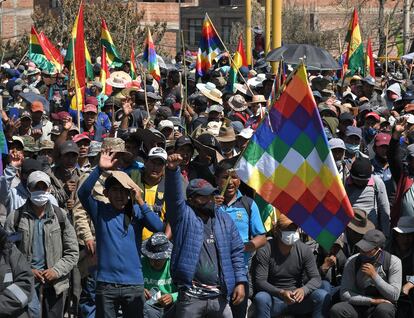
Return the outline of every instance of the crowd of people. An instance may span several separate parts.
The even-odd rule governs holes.
[[[129,75],[129,63],[111,73],[105,84],[113,88],[109,97],[99,78],[99,64],[95,64],[96,81],[89,81],[82,110],[78,112],[71,107],[74,94],[68,69],[56,74],[40,70],[31,60],[18,65],[12,60],[1,65],[0,79],[2,139],[9,150],[4,154],[0,186],[0,317],[188,317],[373,317],[414,317],[414,90],[406,64],[390,64],[386,75],[379,66],[377,77],[355,75],[341,80],[334,71],[309,72],[309,80],[331,151],[355,215],[330,250],[325,250],[288,218],[274,208],[272,225],[266,225],[254,191],[241,181],[234,166],[266,114],[275,79],[265,59],[258,59],[252,69],[240,68],[239,83],[228,87],[229,58],[224,53],[205,77],[196,79],[193,62],[179,54],[170,69],[161,69],[161,81],[156,81],[150,74],[133,80]]]

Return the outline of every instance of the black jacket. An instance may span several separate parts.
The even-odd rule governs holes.
[[[31,292],[34,281],[32,272],[26,259],[16,247],[7,242],[5,248],[0,253],[0,317],[28,317],[27,310],[29,301],[31,300]]]

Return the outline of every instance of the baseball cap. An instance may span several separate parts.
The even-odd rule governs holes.
[[[87,135],[83,134],[78,134],[76,135],[72,138],[73,142],[77,143],[81,141],[82,140],[86,140],[91,141],[91,140]]]
[[[62,130],[61,126],[57,125],[54,125],[52,128],[52,130],[50,132],[51,135],[60,135],[62,131]]]
[[[189,137],[186,136],[182,136],[178,138],[175,143],[175,149],[176,149],[185,145],[190,145],[194,148],[192,141]]]
[[[376,229],[371,229],[365,233],[363,237],[356,245],[361,251],[366,252],[370,251],[376,248],[385,246],[384,245],[386,240],[384,234],[380,231]]]
[[[44,111],[44,107],[42,103],[43,102],[37,101],[33,101],[31,105],[31,111],[34,112],[40,112],[38,111],[42,112]]]
[[[328,144],[331,150],[334,149],[341,149],[346,150],[345,144],[343,140],[339,138],[331,138],[328,142]]]
[[[198,179],[198,178],[190,181],[189,185],[187,187],[186,191],[187,199],[195,194],[203,196],[209,196],[207,195],[217,194],[218,192],[217,188],[213,187],[209,182],[203,179]]]
[[[167,160],[168,155],[167,153],[163,148],[159,147],[154,147],[149,151],[148,158],[149,160],[154,159],[162,159],[165,163]]]
[[[401,216],[398,221],[397,226],[393,228],[393,230],[399,233],[403,234],[414,233],[414,217],[412,216]]]
[[[353,121],[354,119],[354,118],[353,114],[349,112],[345,112],[345,113],[340,114],[339,119],[340,122],[347,121]]]
[[[91,104],[97,106],[98,106],[98,101],[96,97],[94,96],[88,96],[87,98],[86,96],[85,103],[86,104]],[[96,86],[98,85],[94,85],[92,86]],[[101,87],[102,89],[102,84]]]
[[[345,135],[348,137],[353,135],[358,136],[361,140],[362,136],[362,130],[360,128],[352,126],[348,126],[346,129]]]
[[[371,178],[372,172],[372,166],[369,159],[368,158],[358,157],[353,163],[351,168],[350,170],[350,174],[353,179],[362,180],[367,180]]]
[[[27,187],[30,189],[34,187],[38,182],[43,182],[48,186],[46,187],[50,187],[51,183],[51,179],[50,178],[45,172],[41,171],[35,171],[31,172],[27,179]]]
[[[389,145],[391,139],[391,135],[384,133],[380,133],[376,135],[374,139],[375,143],[375,146]]]
[[[156,112],[156,116],[158,116],[162,117],[166,119],[172,116],[172,112],[170,108],[165,106],[161,106]]]
[[[157,129],[160,131],[161,131],[166,128],[174,129],[174,125],[172,121],[168,120],[161,120],[158,125]]]
[[[23,138],[22,138],[19,136],[12,136],[12,141],[15,142],[15,141],[19,142],[22,146],[24,149],[24,142]]]
[[[370,112],[366,114],[365,117],[366,118],[370,117],[374,117],[377,122],[381,121],[380,120],[380,118],[379,114],[378,114],[374,112]]]
[[[79,148],[75,142],[73,141],[65,141],[65,142],[61,144],[59,148],[61,156],[62,155],[69,153],[74,153],[79,154]]]
[[[92,104],[86,104],[83,109],[83,113],[90,112],[97,113],[97,106],[96,106]]]
[[[220,113],[224,111],[223,110],[224,108],[220,105],[211,105],[211,106],[207,108],[206,112],[208,113],[212,112],[216,112]]]
[[[32,119],[32,116],[30,112],[28,111],[23,111],[20,117],[21,117],[21,119],[25,118],[29,118]]]
[[[21,171],[22,174],[26,174],[26,175],[33,171],[41,170],[42,168],[42,164],[38,161],[34,159],[30,158],[26,159],[25,158],[22,164]]]
[[[371,76],[367,76],[360,81],[364,83],[365,83],[371,86],[375,86],[375,79]]]

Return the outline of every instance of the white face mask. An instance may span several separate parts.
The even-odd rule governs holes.
[[[34,205],[39,206],[44,206],[49,200],[49,193],[44,191],[33,191],[35,192],[31,192],[30,200]]]
[[[281,241],[286,245],[292,245],[301,238],[298,231],[282,231],[281,234]]]

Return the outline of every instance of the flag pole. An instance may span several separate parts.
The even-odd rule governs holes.
[[[78,96],[76,84],[77,80],[76,70],[75,57],[75,45],[73,37],[72,36],[71,42],[72,40],[72,63],[74,79],[75,91],[75,100],[77,112],[77,124],[79,132],[80,132],[80,111],[78,103]]]
[[[24,55],[19,62],[16,67],[16,68],[21,64],[23,60],[27,55],[29,51],[30,50],[27,50]]]
[[[233,59],[230,53],[220,36],[210,18],[207,13],[206,13],[211,25],[213,28],[225,51],[228,53],[229,57],[230,63],[233,64]],[[253,92],[247,83],[246,79],[244,77],[241,73],[239,69],[239,68],[236,67],[237,71],[239,75],[242,79],[246,85],[252,96],[255,94]]]
[[[180,32],[181,43],[182,45],[182,52],[183,56],[182,57],[183,61],[184,75],[184,89],[183,91],[181,72],[180,75],[180,87],[181,97],[182,97],[180,110],[179,117],[180,118],[182,117],[183,107],[186,107],[187,103],[187,96],[188,92],[187,83],[187,70],[185,58],[185,48],[184,35],[182,29]]]

